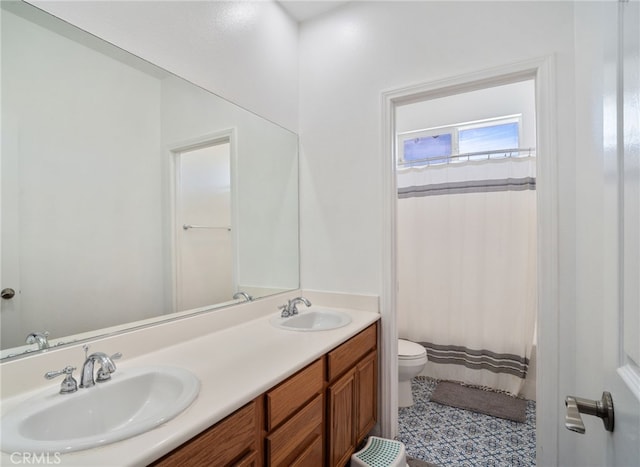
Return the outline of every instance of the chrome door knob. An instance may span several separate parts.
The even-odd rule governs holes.
[[[0,291],[0,297],[3,299],[12,299],[15,295],[15,290],[11,288],[5,288]]]
[[[565,421],[565,425],[567,429],[581,434],[585,434],[585,427],[580,414],[584,414],[596,416],[602,419],[606,431],[614,432],[614,411],[612,398],[610,392],[603,392],[601,400],[590,400],[572,396],[566,396],[565,403],[567,410]]]

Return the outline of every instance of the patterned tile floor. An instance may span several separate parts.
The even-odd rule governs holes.
[[[413,407],[399,409],[399,430],[398,439],[405,444],[408,456],[436,464],[441,467],[512,466],[535,466],[536,441],[535,436],[535,402],[528,400],[526,412],[526,423],[515,422],[430,402],[430,397],[437,384],[435,380],[423,377],[413,379],[412,388],[415,403]]]

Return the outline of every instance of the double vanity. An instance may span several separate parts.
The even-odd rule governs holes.
[[[254,316],[248,321],[226,316],[200,316],[174,323],[173,327],[192,325],[191,333],[208,324],[217,327],[206,334],[180,341],[178,328],[174,344],[145,353],[135,352],[136,339],[148,346],[156,327],[91,343],[92,349],[108,355],[121,350],[111,346],[121,344],[124,354],[110,380],[67,394],[59,394],[61,381],[68,379],[69,370],[55,383],[45,382],[46,387],[35,389],[12,387],[14,396],[2,400],[2,463],[9,465],[26,452],[54,454],[60,465],[186,465],[207,460],[208,465],[344,465],[356,446],[376,423],[378,315],[375,299],[357,309],[328,305],[300,306],[298,314],[283,317],[274,305],[276,298],[247,305],[244,312]],[[81,357],[65,362],[61,368],[82,367],[82,346],[21,360],[24,368],[41,366],[40,377],[53,368],[46,367],[71,356]],[[18,369],[19,361],[3,365],[3,379]],[[100,364],[95,363],[96,374],[100,377]]]

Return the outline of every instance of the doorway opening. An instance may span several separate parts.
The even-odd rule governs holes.
[[[173,195],[174,269],[174,304],[177,312],[202,308],[232,300],[236,285],[236,256],[233,223],[235,202],[232,189],[233,167],[231,140],[228,136],[205,139],[172,150],[174,179]]]
[[[538,311],[536,325],[537,344],[536,362],[536,426],[537,464],[557,464],[558,446],[558,429],[556,422],[558,394],[558,361],[559,339],[557,323],[558,319],[558,193],[556,148],[555,71],[552,57],[544,57],[448,78],[387,91],[382,94],[382,113],[381,164],[383,200],[382,211],[382,282],[380,303],[382,316],[381,343],[381,379],[380,431],[384,437],[395,437],[398,433],[398,384],[397,269],[396,233],[398,189],[395,176],[397,146],[396,123],[398,107],[409,104],[532,79],[535,87],[536,132],[536,175],[537,243],[536,247]]]
[[[534,81],[530,79],[402,104],[395,108],[396,162],[396,269],[397,281],[396,318],[399,338],[425,348],[428,359],[413,381],[413,400],[408,388],[405,356],[399,356],[399,438],[405,442],[408,455],[437,464],[449,463],[514,462],[524,465],[535,464],[535,366],[537,297],[536,250],[536,122]],[[513,402],[512,424],[499,418],[505,414],[486,409],[497,393],[503,392],[529,401],[503,399],[502,409]],[[448,385],[448,406],[432,402],[447,383],[437,381],[461,381],[459,401],[452,396],[459,390]],[[466,391],[470,386],[484,389],[473,394],[479,401],[475,407]]]

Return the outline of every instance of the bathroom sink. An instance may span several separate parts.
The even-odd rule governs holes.
[[[80,388],[75,393],[62,395],[51,389],[30,398],[8,411],[0,420],[2,433],[1,447],[4,452],[71,452],[100,446],[129,438],[147,431],[172,419],[188,407],[198,395],[200,386],[199,380],[190,372],[179,368],[158,366],[133,369],[117,370],[110,381],[98,384],[90,388]]]
[[[345,326],[351,322],[351,317],[347,314],[343,312],[326,308],[313,307],[311,310],[300,310],[298,314],[291,317],[283,318],[279,315],[273,317],[270,321],[273,326],[283,329],[297,331],[321,331],[335,329]]]

